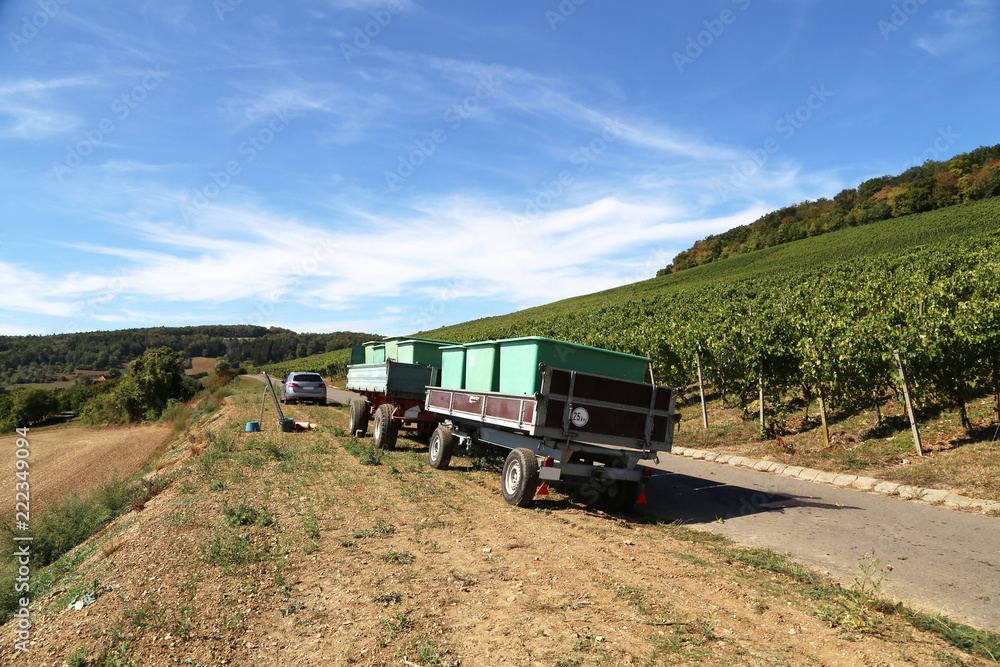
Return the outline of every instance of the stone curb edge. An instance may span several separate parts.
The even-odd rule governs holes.
[[[966,497],[946,490],[922,488],[855,475],[824,472],[818,470],[768,461],[675,446],[670,453],[678,456],[747,468],[798,479],[879,494],[886,496],[893,496],[908,500],[915,500],[931,505],[941,505],[953,509],[963,509],[977,511],[983,514],[1000,511],[1000,502]]]

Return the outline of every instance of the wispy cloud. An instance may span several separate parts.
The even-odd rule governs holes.
[[[981,39],[989,39],[992,43],[996,38],[996,30],[1000,6],[995,0],[961,0],[956,8],[935,12],[932,16],[941,23],[942,29],[938,34],[918,38],[914,44],[934,56],[942,56],[959,51],[981,48]]]
[[[385,8],[387,4],[388,0],[328,0],[330,6],[335,9],[342,10],[346,9],[351,10],[358,10],[362,11],[372,9]],[[412,0],[394,0],[400,7],[407,8],[413,6]]]
[[[80,122],[79,118],[62,103],[57,100],[56,93],[75,88],[103,85],[98,77],[84,76],[43,80],[28,78],[0,84],[0,115],[5,116],[6,121],[0,127],[0,137],[31,140],[42,139],[74,129]]]

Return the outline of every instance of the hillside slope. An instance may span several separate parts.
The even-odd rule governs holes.
[[[242,386],[192,451],[159,471],[173,480],[169,487],[64,558],[73,562],[51,593],[33,608],[30,664],[123,665],[316,665],[337,662],[365,665],[641,665],[690,661],[717,664],[887,664],[904,652],[916,664],[987,664],[904,622],[900,616],[853,602],[850,594],[774,552],[736,547],[719,538],[646,518],[624,518],[603,514],[558,493],[538,501],[536,511],[508,507],[499,496],[498,470],[489,462],[457,459],[453,471],[430,470],[423,447],[402,442],[398,452],[380,452],[342,432],[348,415],[341,407],[290,406],[291,416],[323,424],[320,431],[280,434],[269,417],[263,433],[245,434],[242,425],[257,416],[258,392]],[[9,640],[0,645],[2,664],[23,660]],[[79,612],[65,607],[87,592],[97,601]]]
[[[989,386],[1000,398],[1000,198],[849,229],[724,260],[644,282],[505,315],[421,333],[426,337],[464,341],[540,335],[619,351],[653,356],[656,378],[680,387],[695,381],[695,356],[699,355],[707,381],[750,415],[758,408],[757,389],[762,379],[766,394],[767,432],[773,436],[789,403],[799,397],[807,406],[816,396],[824,396],[828,407],[855,409],[869,406],[899,385],[894,350],[901,350],[918,405],[956,405],[964,428],[972,428],[964,406]]]
[[[677,255],[671,264],[659,273],[669,273],[800,239],[829,233],[835,230],[947,207],[1000,196],[1000,144],[960,154],[945,162],[927,161],[896,176],[886,176],[869,179],[857,187],[843,190],[833,200],[821,199],[785,207],[767,214],[754,222],[696,242],[693,247]]]
[[[521,323],[546,321],[562,315],[592,311],[610,304],[625,303],[648,297],[676,298],[689,291],[716,287],[747,280],[783,275],[793,282],[797,276],[843,262],[868,260],[885,255],[896,255],[927,246],[942,246],[1000,229],[1000,198],[854,227],[733,257],[644,281],[498,316],[438,328],[414,334],[424,337],[465,342],[495,338],[509,326],[528,336]]]

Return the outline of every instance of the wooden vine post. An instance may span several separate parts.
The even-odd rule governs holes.
[[[708,429],[708,422],[702,369],[700,362],[700,354],[696,352],[696,363],[700,396],[703,422],[703,428]]]
[[[894,353],[903,390],[905,404],[909,418],[916,449],[918,456],[923,456],[922,446],[918,427],[910,395],[904,367],[898,348]]]
[[[824,442],[825,446],[829,447],[830,441],[826,410],[822,388],[818,383],[817,385],[818,400],[823,432]],[[818,364],[818,351],[815,345],[812,348],[813,355]]]
[[[818,390],[818,400],[821,417],[824,441],[826,446],[830,446],[830,439],[825,406],[822,390],[820,387]]]
[[[759,393],[759,415],[760,423],[762,430],[765,426],[764,388],[763,367],[763,360],[760,356],[759,363],[758,385]]]

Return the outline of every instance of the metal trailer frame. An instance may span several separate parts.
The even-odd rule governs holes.
[[[389,360],[378,364],[360,364],[348,366],[348,376],[347,389],[365,397],[352,400],[350,405],[349,432],[353,435],[365,436],[369,419],[373,420],[373,436],[376,446],[383,449],[394,449],[399,431],[431,435],[439,421],[436,415],[423,409],[423,397],[426,386],[435,384],[439,370],[435,367],[418,364],[407,364]]]
[[[541,390],[532,395],[427,387],[424,409],[439,416],[443,423],[431,437],[429,456],[431,467],[446,469],[453,453],[469,453],[475,448],[508,450],[503,472],[502,494],[509,504],[529,506],[537,492],[547,494],[547,482],[563,480],[583,482],[582,495],[587,502],[624,512],[636,502],[644,503],[644,488],[651,471],[638,463],[649,459],[658,462],[658,454],[671,451],[676,422],[676,389],[539,365],[543,375]]]

